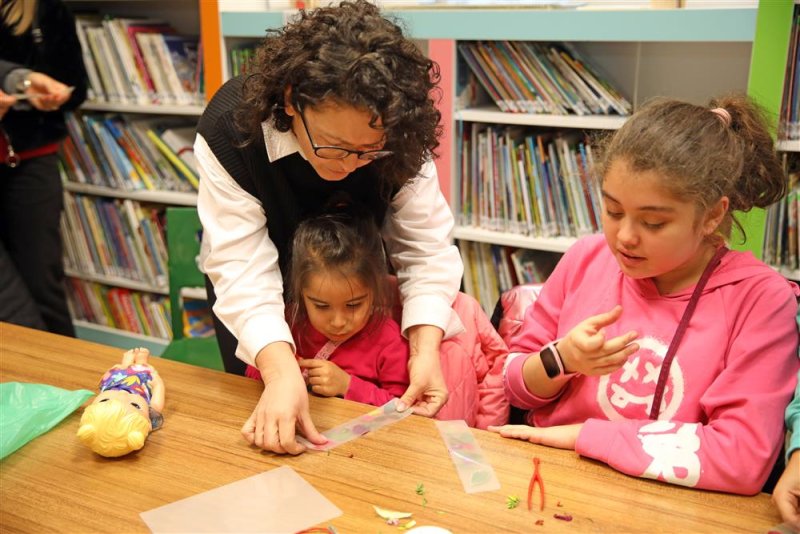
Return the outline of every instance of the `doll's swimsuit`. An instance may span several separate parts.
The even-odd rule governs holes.
[[[107,390],[123,390],[143,397],[149,405],[151,400],[151,394],[152,370],[149,366],[140,364],[135,364],[125,368],[113,368],[108,370],[101,379],[99,387],[101,393]],[[153,430],[159,428],[163,422],[163,416],[157,411],[150,406],[150,417]]]

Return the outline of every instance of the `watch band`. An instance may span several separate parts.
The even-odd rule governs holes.
[[[556,342],[554,341],[544,346],[540,351],[540,358],[547,376],[552,379],[553,378],[566,374],[562,358],[556,347]]]

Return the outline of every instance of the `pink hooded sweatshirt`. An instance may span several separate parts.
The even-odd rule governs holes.
[[[543,288],[535,304],[527,310],[521,330],[511,339],[503,383],[512,405],[529,409],[528,424],[540,427],[584,423],[576,443],[577,453],[603,462],[624,473],[692,487],[753,495],[761,490],[778,455],[784,435],[782,415],[793,393],[799,364],[796,320],[798,288],[748,253],[729,251],[710,278],[672,363],[658,421],[647,418],[662,361],[694,287],[669,295],[660,296],[652,279],[635,280],[623,274],[602,236],[589,236],[571,247]],[[611,310],[617,303],[623,306],[622,318],[605,329],[608,338],[633,330],[638,331],[640,348],[621,369],[609,375],[591,377],[576,375],[555,398],[537,398],[526,389],[521,372],[525,359],[551,341],[563,338],[576,324],[593,315]]]

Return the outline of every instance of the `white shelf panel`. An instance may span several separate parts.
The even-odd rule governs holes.
[[[85,102],[81,107],[82,110],[89,111],[100,111],[126,113],[173,115],[201,116],[205,108],[205,105],[160,105],[152,104],[148,105],[136,104],[129,104],[98,102]]]
[[[93,282],[140,291],[165,295],[168,295],[168,287],[162,287],[156,286],[143,282],[132,280],[122,277],[81,272],[70,269],[65,269],[65,274],[71,277]]]
[[[207,293],[205,287],[183,287],[180,291],[180,297],[185,298],[200,300],[207,300]]]
[[[571,237],[560,237],[548,238],[528,236],[513,233],[493,231],[475,227],[456,226],[454,233],[454,238],[464,240],[536,250],[540,250],[563,253],[578,240]]]
[[[146,346],[155,355],[160,355],[163,350],[169,345],[170,340],[148,336],[101,325],[96,324],[81,320],[72,320],[79,338],[109,345],[130,348],[138,346]]]
[[[772,267],[781,274],[788,279],[795,281],[800,281],[800,269],[793,270],[785,267],[779,266],[773,266]]]
[[[193,206],[197,206],[197,193],[193,193],[166,191],[126,191],[106,187],[84,184],[79,184],[72,182],[68,182],[63,185],[66,190],[71,192],[118,198],[128,199],[145,202],[174,205]]]
[[[514,113],[503,112],[492,106],[486,106],[459,110],[454,113],[455,120],[476,122],[504,124],[583,129],[597,129],[614,130],[620,128],[629,117],[595,115],[585,116]]]
[[[778,151],[789,152],[800,152],[800,140],[781,140],[776,143],[776,147]]]

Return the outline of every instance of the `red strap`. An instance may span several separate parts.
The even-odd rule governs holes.
[[[728,250],[725,246],[718,248],[715,254],[709,262],[696,285],[689,302],[682,316],[673,338],[670,344],[666,355],[662,363],[651,407],[649,418],[657,421],[669,374],[671,364],[677,350],[679,344],[687,328],[691,317],[697,305],[702,292],[712,273]]]
[[[40,147],[28,150],[22,151],[17,153],[17,155],[20,159],[25,160],[52,154],[57,153],[60,147],[60,142],[55,142]]]
[[[22,161],[56,153],[60,147],[60,142],[55,142],[36,148],[19,152],[9,151],[9,143],[5,136],[0,135],[0,164],[5,164],[14,167]],[[14,158],[13,162],[10,158]]]

